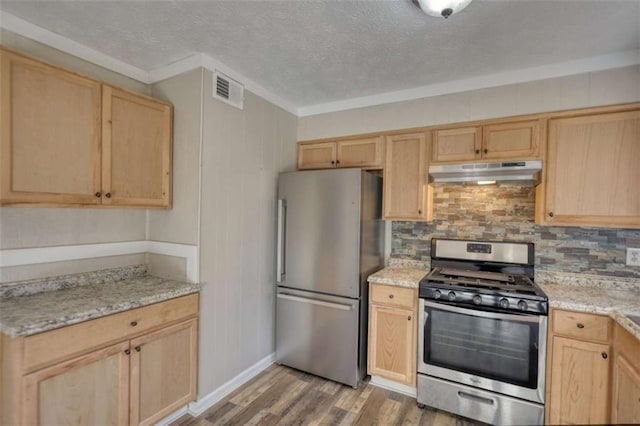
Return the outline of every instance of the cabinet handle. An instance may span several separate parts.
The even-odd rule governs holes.
[[[130,349],[127,349],[123,352],[127,355],[130,355],[131,352]]]
[[[111,192],[110,194],[109,192],[105,194],[106,199],[107,198],[111,198]]]
[[[549,214],[549,217],[554,217],[554,213],[553,212],[549,212],[548,216]]]
[[[480,154],[480,150],[478,149],[476,149],[475,152],[475,154]]]
[[[394,298],[394,295],[393,294],[389,294],[389,298],[392,299]]]
[[[485,148],[483,152],[485,153],[483,154],[487,154],[488,153],[488,149]]]
[[[100,198],[102,194],[100,193],[102,192],[96,192],[95,195],[95,197]]]
[[[602,352],[601,354],[603,359],[607,359],[608,358],[608,354],[606,352]]]
[[[141,347],[140,346],[136,346],[135,348],[136,352],[140,352],[141,351]]]
[[[422,212],[421,209],[420,211],[419,209],[418,212],[421,216]]]
[[[337,159],[336,164],[340,164],[340,161],[338,160]]]
[[[129,324],[133,327],[134,327],[138,325],[137,321],[133,321]]]
[[[332,160],[331,163],[332,165],[335,164],[335,161]]]
[[[584,328],[584,324],[580,323],[577,323],[577,328],[583,329]]]
[[[408,321],[411,321],[412,318],[409,314],[408,319]]]

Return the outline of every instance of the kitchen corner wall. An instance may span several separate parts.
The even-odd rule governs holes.
[[[216,389],[274,351],[276,190],[279,171],[295,170],[297,118],[245,89],[244,109],[240,110],[213,98],[212,73],[206,70],[204,82],[200,248],[200,270],[201,292],[199,397],[203,396]]]
[[[534,242],[536,253],[535,262],[537,271],[571,272],[622,277],[640,278],[640,267],[625,266],[626,247],[640,247],[640,230],[566,227],[542,227],[534,224],[535,189],[532,185],[504,184],[496,186],[485,186],[454,184],[434,184],[434,222],[393,222],[391,258],[428,261],[430,254],[430,241],[432,237],[500,241],[519,241]]]
[[[245,90],[244,109],[240,110],[213,98],[213,73],[204,69],[197,69],[152,85],[152,94],[174,104],[173,187],[173,209],[148,212],[147,235],[149,240],[196,245],[199,251],[200,312],[198,398],[203,398],[257,362],[274,352],[275,201],[278,172],[295,169],[297,118],[250,92]],[[150,269],[167,276],[180,275],[184,266],[175,261],[169,262],[156,255],[147,255]]]

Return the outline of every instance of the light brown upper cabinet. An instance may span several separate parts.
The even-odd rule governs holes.
[[[104,85],[103,90],[103,101],[102,176],[103,204],[125,206],[145,206],[168,207],[170,203],[171,141],[171,106],[147,97]]]
[[[170,105],[143,95],[111,87],[81,75],[0,47],[0,201],[0,205],[57,206],[127,206],[155,208],[170,207],[172,111]]]
[[[384,218],[388,220],[408,220],[425,221],[431,219],[431,203],[430,188],[427,184],[428,146],[426,133],[413,133],[409,134],[388,136],[386,140],[386,154],[384,176]]]
[[[498,160],[507,159],[520,160],[537,158],[539,153],[538,145],[539,135],[539,120],[509,121],[492,123],[480,126],[439,129],[433,131],[432,162],[459,162],[481,160]]]
[[[382,136],[374,136],[355,139],[315,142],[303,142],[298,145],[298,169],[302,170],[307,169],[339,168],[356,167],[371,169],[380,169],[383,167],[384,153],[384,141]]]
[[[100,161],[101,86],[98,82],[24,56],[0,49],[1,74],[0,79],[0,171],[0,204],[100,204],[101,198],[95,194],[101,192]]]
[[[544,223],[558,225],[580,226],[587,225],[595,226],[640,228],[640,140],[640,110],[622,112],[597,114],[549,120],[548,131],[547,166]]]

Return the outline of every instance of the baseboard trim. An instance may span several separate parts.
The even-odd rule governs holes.
[[[371,377],[370,384],[375,386],[396,392],[415,398],[416,396],[416,388],[412,387],[402,384],[377,376],[372,375]]]
[[[166,417],[157,422],[154,426],[166,426],[183,416],[189,412],[188,407],[188,405],[183,406],[183,407],[172,413]]]
[[[230,380],[215,390],[194,402],[190,403],[188,407],[189,413],[194,416],[198,416],[231,393],[263,371],[275,362],[275,353],[271,353]]]

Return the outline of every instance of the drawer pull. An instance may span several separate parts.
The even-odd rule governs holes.
[[[601,354],[603,359],[607,359],[608,358],[608,354],[606,352],[602,352]]]
[[[137,321],[133,321],[129,324],[133,327],[135,327],[139,324],[138,323]]]
[[[393,299],[394,297],[393,293],[392,295],[391,293],[389,296],[389,299]]]
[[[583,329],[584,328],[584,324],[580,323],[577,323],[577,328]]]

